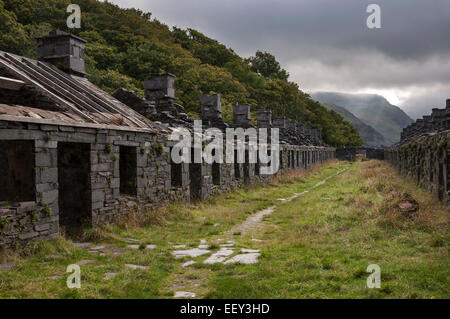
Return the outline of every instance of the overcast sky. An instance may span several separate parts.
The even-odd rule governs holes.
[[[290,80],[297,82],[305,92],[332,91],[355,93],[377,93],[386,97],[390,102],[399,106],[414,118],[430,113],[433,107],[445,107],[445,99],[450,97],[450,0],[111,0],[122,7],[134,7],[153,13],[153,17],[170,26],[196,29],[232,48],[239,54],[245,57],[252,56],[258,49],[274,54],[291,76]],[[381,8],[381,29],[367,29],[366,18],[371,14],[366,12],[367,6],[376,2]]]

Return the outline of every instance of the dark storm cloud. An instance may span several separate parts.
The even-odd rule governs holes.
[[[404,95],[413,98],[416,91],[412,87],[444,88],[450,81],[450,0],[239,0],[116,0],[112,1],[124,7],[136,7],[153,12],[154,17],[171,26],[192,27],[220,41],[245,56],[252,55],[258,49],[273,52],[290,73],[292,80],[298,82],[306,91],[317,90],[360,91],[366,89],[405,91]],[[366,8],[371,2],[381,6],[382,29],[371,30],[366,27]],[[416,103],[426,103],[426,94],[424,99],[416,99]],[[404,100],[404,109],[411,109]]]

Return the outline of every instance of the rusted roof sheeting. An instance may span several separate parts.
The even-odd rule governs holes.
[[[81,118],[75,114],[67,112],[50,111],[41,109],[19,105],[3,104],[0,103],[0,121],[15,121],[28,123],[43,124],[66,126],[82,127],[98,129],[106,129],[122,131],[141,132],[155,134],[155,130],[148,128],[138,128],[108,124],[87,123]],[[164,134],[168,133],[166,130],[159,128],[157,132]]]
[[[61,107],[61,112],[66,114],[61,116],[61,120],[68,117],[71,112],[80,122],[137,128],[150,129],[157,129],[157,127],[149,120],[132,109],[117,100],[84,78],[77,77],[73,77],[59,70],[52,65],[42,62],[0,51],[0,67],[4,68],[15,77],[29,85],[35,87]]]
[[[75,114],[67,112],[57,112],[44,110],[37,108],[25,107],[27,106],[0,104],[0,115],[6,115],[20,117],[28,117],[36,119],[41,119],[56,120],[68,123],[77,123],[84,122],[83,119]]]

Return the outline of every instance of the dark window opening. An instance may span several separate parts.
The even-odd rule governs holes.
[[[294,168],[295,166],[295,152],[293,151],[291,151],[291,167]]]
[[[433,160],[430,160],[429,175],[429,182],[432,183],[433,183],[434,178],[433,173],[434,169],[434,165]],[[401,169],[401,166],[400,167]]]
[[[247,150],[245,150],[245,155],[244,172],[244,179],[247,180],[250,178],[250,170],[249,155],[249,151]]]
[[[288,157],[287,169],[288,168],[292,167],[291,166],[291,151],[288,151],[288,155],[287,153]]]
[[[120,179],[120,193],[130,195],[137,195],[137,151],[136,147],[132,147],[120,146],[120,157],[119,161]]]
[[[279,151],[279,157],[280,169],[282,169],[284,164],[283,163],[283,151]]]
[[[34,141],[0,141],[0,146],[1,150],[0,155],[0,201],[13,201],[17,202],[32,201],[36,201],[35,176],[35,164]]]
[[[171,156],[170,158],[170,162],[171,180],[171,186],[174,187],[178,188],[183,186],[183,172],[182,163],[178,163],[173,162]],[[170,154],[172,154],[172,150],[171,149]]]
[[[220,185],[221,183],[221,178],[220,163],[217,163],[214,159],[214,161],[212,164],[212,174],[213,184],[216,185]],[[212,152],[212,156],[214,157],[216,156],[216,152],[215,148]]]
[[[417,183],[420,183],[421,181],[421,163],[419,159],[417,157],[416,177],[417,175]]]
[[[190,196],[192,201],[196,201],[201,199],[201,190],[202,168],[202,164],[200,163],[195,163],[194,159],[195,153],[193,148],[191,151],[191,162],[189,165],[190,187]]]
[[[182,185],[182,167],[181,163],[179,164],[173,163],[172,161],[171,166],[171,183],[172,187],[181,187]]]
[[[220,167],[220,163],[214,162],[213,162],[212,166],[212,170],[213,184],[216,185],[220,185],[221,183]]]
[[[268,158],[269,159],[267,164],[262,164],[266,167],[270,167],[272,163],[272,152],[271,150],[267,150],[267,154]]]
[[[440,200],[443,200],[444,198],[444,175],[445,169],[444,171],[444,166],[446,163],[441,162],[441,160],[444,156],[444,151],[441,149],[438,153],[439,164],[438,165],[439,169],[438,176],[438,196]]]
[[[259,154],[257,154],[257,159],[255,165],[255,175],[258,176],[260,175],[260,163]]]
[[[90,173],[91,169],[90,158],[90,145],[82,143],[58,143],[58,172],[59,194],[59,216],[60,226],[66,234],[76,232],[84,226],[90,225],[92,221],[91,210],[91,202],[92,200],[90,182]]]
[[[446,155],[446,161],[443,163],[446,165],[445,168],[445,173],[447,177],[446,182],[446,190],[448,195],[450,195],[450,180],[449,176],[450,166],[450,157],[448,153]]]
[[[236,149],[234,152],[234,165],[235,177],[236,179],[240,179],[241,177],[240,165],[238,161],[238,152]]]
[[[302,164],[303,168],[307,167],[305,165],[305,153],[306,152],[302,151]]]
[[[181,163],[179,164],[173,163],[172,161],[171,166],[171,186],[174,187],[182,187],[182,167]]]

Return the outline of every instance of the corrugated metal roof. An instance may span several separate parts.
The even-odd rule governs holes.
[[[62,113],[59,120],[63,121],[68,118],[77,119],[81,123],[87,123],[125,127],[148,129],[158,131],[159,127],[148,119],[114,98],[84,78],[69,75],[61,71],[54,66],[44,62],[34,60],[0,51],[0,66],[17,79],[22,81],[38,90],[53,101],[60,109]]]

